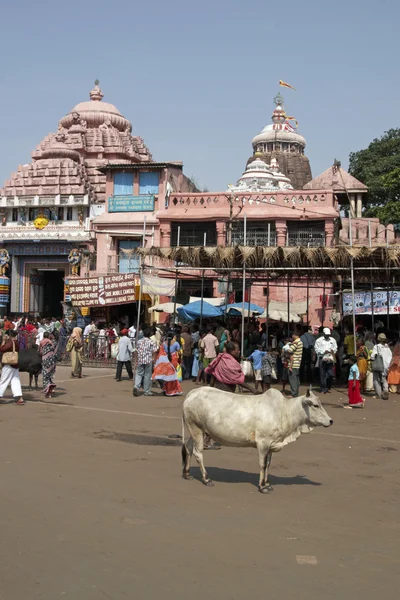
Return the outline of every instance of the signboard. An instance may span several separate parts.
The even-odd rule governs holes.
[[[112,196],[108,198],[108,213],[123,212],[131,212],[154,211],[154,204],[155,196],[150,194],[135,196],[130,195]]]
[[[132,273],[109,275],[101,277],[93,277],[72,279],[68,279],[68,286],[73,306],[91,307],[113,305],[133,302],[136,300],[135,293],[136,276]]]
[[[389,314],[400,314],[400,291],[390,291],[389,294],[385,290],[373,292],[373,299],[374,315],[384,315],[388,313],[387,305],[389,300]],[[354,298],[355,312],[356,315],[361,315],[363,314],[372,315],[371,292],[355,292]],[[343,293],[343,316],[352,315],[353,309],[352,293]]]

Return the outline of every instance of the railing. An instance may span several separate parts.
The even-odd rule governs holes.
[[[299,232],[297,233],[289,233],[287,236],[287,245],[291,246],[314,247],[325,246],[325,233],[315,233]]]
[[[378,246],[386,243],[391,244],[396,243],[396,239],[394,227],[393,225],[386,226],[380,223],[378,218],[359,218],[351,219],[351,237],[350,234],[350,221],[346,218],[341,219],[342,228],[339,234],[340,243],[344,244],[348,244],[368,246]]]
[[[116,364],[116,357],[117,349],[115,345],[118,341],[120,337],[113,335],[102,335],[98,332],[84,337],[83,338],[83,345],[82,356],[84,366],[101,367],[114,367]],[[53,337],[53,341],[57,344],[56,348],[57,360],[59,364],[65,365],[69,365],[71,361],[70,354],[66,351],[69,335],[58,335],[54,332]],[[33,334],[23,331],[18,333],[17,339],[21,350],[28,349],[39,349],[36,344],[37,338],[37,334]]]
[[[268,236],[268,232],[265,228],[261,228],[253,229],[254,228],[246,230],[246,246],[276,246],[276,231],[270,231]],[[243,228],[237,230],[233,229],[232,234],[232,245],[244,245],[244,233]]]

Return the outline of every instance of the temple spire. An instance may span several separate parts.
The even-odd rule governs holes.
[[[98,79],[96,79],[94,83],[95,83],[95,87],[91,90],[90,94],[90,99],[93,101],[101,101],[104,96],[104,95],[99,87],[99,83],[100,83]]]

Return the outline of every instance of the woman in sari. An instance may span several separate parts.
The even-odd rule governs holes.
[[[357,345],[357,355],[356,353],[357,361],[357,365],[359,372],[359,380],[361,393],[365,393],[366,389],[366,385],[368,369],[368,362],[370,355],[370,353],[364,342],[364,338],[358,338],[356,343]]]
[[[53,380],[54,374],[55,376],[57,357],[57,344],[50,339],[50,335],[48,332],[44,332],[42,340],[39,345],[39,352],[42,357],[42,367],[43,387],[45,398],[51,398],[54,390],[56,386]]]
[[[72,332],[72,334],[68,343],[70,348],[71,358],[71,376],[81,378],[82,376],[82,351],[83,347],[82,336],[82,329],[78,327],[75,327]]]
[[[388,377],[389,391],[392,393],[400,392],[399,385],[400,387],[400,341],[398,341],[394,347],[393,351],[392,358],[388,372]]]
[[[166,340],[161,345],[157,360],[153,372],[152,379],[164,382],[163,383],[162,390],[167,396],[174,396],[183,394],[178,378],[177,369],[179,365],[179,361],[181,346],[175,341],[173,341],[174,336],[174,332],[168,332]]]
[[[221,390],[234,393],[237,385],[249,391],[254,394],[257,393],[252,387],[245,383],[245,376],[238,360],[240,356],[240,347],[237,342],[231,341],[226,343],[225,348],[225,352],[221,353],[205,368],[205,374],[210,375],[214,378],[214,387]]]

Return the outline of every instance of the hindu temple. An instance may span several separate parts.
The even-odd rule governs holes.
[[[7,273],[11,282],[9,307],[12,313],[31,312],[52,315],[61,314],[60,304],[64,296],[64,278],[69,269],[69,265],[78,262],[77,251],[81,257],[89,257],[94,247],[93,235],[90,231],[90,220],[104,212],[106,184],[106,175],[97,169],[116,161],[119,165],[150,162],[153,157],[141,138],[132,134],[132,125],[114,105],[103,101],[103,94],[97,80],[86,101],[79,103],[60,120],[56,132],[47,134],[33,152],[31,162],[18,167],[0,190],[0,265],[9,264]]]
[[[272,115],[272,122],[263,128],[261,132],[253,138],[252,142],[253,150],[253,154],[249,159],[247,165],[251,164],[254,160],[263,160],[267,165],[271,165],[273,160],[277,161],[279,171],[285,175],[290,181],[294,189],[302,189],[304,185],[312,179],[310,164],[308,158],[304,155],[306,142],[304,137],[298,133],[298,123],[296,119],[285,112],[283,96],[279,93],[274,97],[275,108]]]

